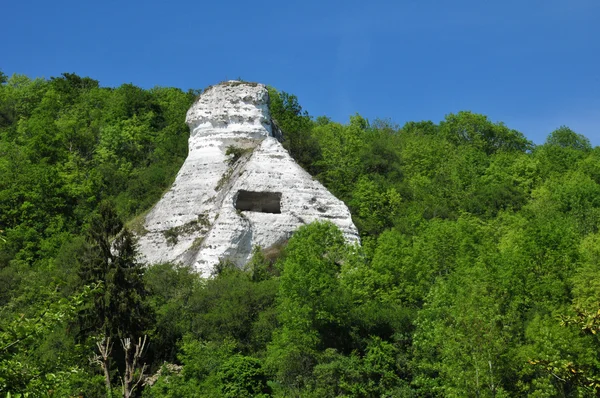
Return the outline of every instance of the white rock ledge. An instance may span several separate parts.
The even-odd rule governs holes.
[[[142,259],[148,263],[173,262],[191,265],[204,276],[209,277],[220,259],[227,259],[240,266],[248,261],[253,247],[257,245],[266,248],[283,242],[288,239],[298,227],[316,220],[329,220],[340,228],[348,242],[359,242],[358,233],[347,207],[298,165],[273,136],[271,119],[268,107],[268,92],[265,85],[231,81],[208,88],[187,112],[186,122],[190,128],[189,153],[171,188],[146,216],[144,227],[147,232],[139,237],[139,246]],[[224,155],[229,145],[240,149],[239,159],[230,166],[231,156]],[[244,199],[243,211],[235,208],[239,191],[250,191],[249,200]],[[259,193],[280,193],[279,208],[272,202],[274,195]]]

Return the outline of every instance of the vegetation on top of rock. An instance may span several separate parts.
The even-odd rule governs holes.
[[[226,149],[225,155],[230,156],[227,160],[227,165],[232,166],[245,155],[250,153],[252,152],[254,148],[250,147],[246,148],[238,147],[233,145],[229,145]]]

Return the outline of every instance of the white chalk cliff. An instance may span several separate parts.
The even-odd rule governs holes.
[[[255,245],[265,248],[282,243],[289,238],[298,227],[316,220],[329,220],[339,227],[349,242],[358,242],[358,232],[352,221],[348,208],[295,162],[274,136],[275,128],[270,116],[268,105],[268,92],[265,85],[230,81],[209,88],[202,94],[187,112],[186,122],[190,128],[189,153],[172,186],[145,218],[144,231],[139,237],[139,247],[142,258],[148,263],[175,262],[191,265],[204,276],[209,276],[220,259],[228,259],[241,267],[249,258]],[[226,155],[228,147],[233,154]]]

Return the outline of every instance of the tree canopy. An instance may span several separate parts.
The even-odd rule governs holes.
[[[356,113],[344,124],[305,113],[295,95],[269,88],[271,113],[283,135],[283,144],[296,161],[348,205],[361,236],[361,246],[349,245],[333,224],[322,222],[303,226],[286,243],[274,248],[255,248],[251,261],[242,270],[223,260],[212,278],[202,279],[190,268],[175,264],[145,266],[137,261],[135,235],[143,216],[172,182],[187,153],[185,114],[198,92],[160,87],[147,90],[128,84],[113,88],[102,87],[96,80],[71,73],[45,80],[0,73],[0,394],[39,396],[103,396],[108,377],[114,396],[123,377],[143,377],[147,382],[135,393],[147,397],[422,397],[597,396],[600,392],[600,302],[600,149],[565,125],[550,133],[544,145],[534,145],[520,132],[480,114],[464,111],[448,115],[441,122],[415,121],[399,126],[388,120],[368,120]],[[145,337],[150,341],[135,367],[120,340]],[[106,349],[105,372],[88,358],[101,358]],[[109,337],[118,344],[105,347]]]

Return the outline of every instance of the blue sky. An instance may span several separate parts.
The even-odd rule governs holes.
[[[565,124],[600,146],[600,0],[509,0],[303,1],[109,1],[5,1],[0,7],[3,16],[0,31],[4,43],[0,52],[0,69],[7,74],[19,73],[34,77],[52,77],[69,71],[99,80],[104,87],[130,83],[143,87],[166,86],[201,88],[228,79],[241,78],[265,83],[298,96],[301,105],[313,116],[326,115],[344,123],[355,111],[370,119],[383,118],[401,124],[410,120],[432,120],[438,123],[446,114],[464,110],[482,113],[519,131],[538,144],[554,129]]]

